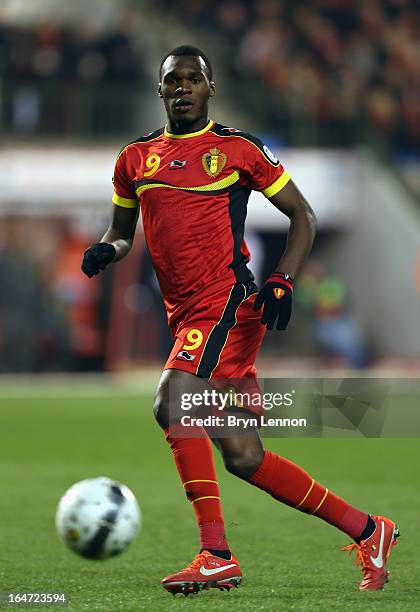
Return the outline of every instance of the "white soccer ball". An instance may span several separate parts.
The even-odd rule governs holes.
[[[116,555],[124,551],[137,535],[141,524],[141,514],[139,506],[134,495],[128,487],[107,477],[97,477],[83,480],[69,488],[59,502],[56,515],[56,523],[57,531],[68,547],[81,556],[91,559],[105,559]]]

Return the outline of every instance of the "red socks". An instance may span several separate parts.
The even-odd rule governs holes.
[[[186,493],[187,499],[192,503],[200,532],[200,548],[214,550],[228,550],[228,545],[226,539],[218,484],[211,442],[204,429],[194,432],[197,437],[185,438],[185,429],[181,426],[174,425],[165,430],[166,438],[171,447],[175,463]]]
[[[269,493],[276,499],[303,512],[314,515],[335,526],[353,538],[357,538],[363,531],[368,521],[368,515],[351,506],[342,499],[314,480],[310,475],[297,465],[286,459],[266,450],[261,465],[250,479],[250,483]]]
[[[276,499],[303,512],[314,515],[333,525],[354,539],[360,536],[368,522],[368,515],[355,508],[317,482],[305,471],[292,462],[266,449],[261,465],[249,480],[250,483],[269,493]],[[213,452],[210,440],[203,429],[195,433],[197,437],[188,438],[182,437],[184,428],[175,425],[165,431],[166,437],[171,447],[176,466],[185,490],[187,498],[192,504],[200,531],[201,549],[220,550],[228,550],[221,505],[219,488],[214,463]]]

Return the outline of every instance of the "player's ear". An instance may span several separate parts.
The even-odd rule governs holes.
[[[209,86],[210,84],[210,97],[213,97],[216,93],[216,88],[215,83],[214,81],[210,81]]]
[[[162,98],[161,83],[159,82],[157,93],[158,93],[158,96]]]

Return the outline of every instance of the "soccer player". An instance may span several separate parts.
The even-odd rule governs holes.
[[[200,534],[200,551],[187,567],[164,578],[163,587],[173,593],[189,593],[212,587],[229,589],[240,584],[242,573],[238,562],[227,542],[211,442],[204,428],[196,426],[189,436],[181,424],[181,399],[211,381],[235,379],[257,387],[254,363],[266,329],[285,330],[291,315],[294,279],[312,244],[315,232],[315,218],[312,210],[275,155],[257,138],[238,129],[223,126],[208,118],[208,102],[216,94],[211,65],[202,50],[184,45],[169,52],[161,63],[158,94],[163,101],[167,116],[167,126],[139,138],[125,147],[115,162],[112,221],[101,242],[90,247],[84,254],[82,271],[90,277],[126,256],[131,248],[140,208],[147,243],[159,281],[174,342],[159,383],[155,401],[155,416],[169,443],[187,498],[193,507]],[[263,448],[258,429],[254,428],[247,436],[235,435],[213,438],[228,471],[273,496],[276,500],[328,522],[355,540],[346,549],[357,551],[363,577],[359,590],[381,590],[388,578],[387,560],[398,535],[394,522],[381,516],[367,514],[340,498],[293,462]],[[247,201],[251,190],[261,191],[278,210],[291,219],[287,245],[278,265],[259,292],[247,265],[250,256],[243,238]]]

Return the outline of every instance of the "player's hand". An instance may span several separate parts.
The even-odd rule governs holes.
[[[107,265],[112,262],[116,254],[115,248],[112,244],[106,243],[98,243],[93,245],[85,251],[81,268],[84,273],[90,278],[106,268]]]
[[[269,330],[273,329],[277,321],[277,330],[285,330],[290,320],[292,310],[293,280],[288,274],[278,273],[273,273],[267,280],[255,299],[254,308],[255,312],[263,307],[261,322],[266,325]]]

